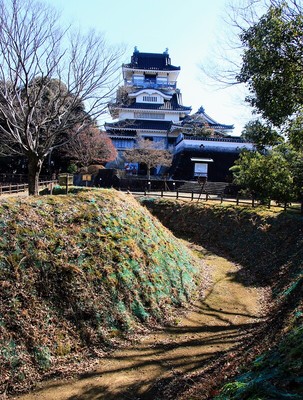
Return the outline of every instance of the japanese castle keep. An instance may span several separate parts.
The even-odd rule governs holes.
[[[130,63],[122,65],[124,85],[118,89],[115,101],[109,104],[110,113],[115,122],[105,124],[105,128],[108,134],[122,159],[124,150],[132,148],[136,145],[136,140],[141,137],[158,143],[161,148],[171,151],[174,155],[173,164],[169,171],[169,175],[174,179],[194,180],[201,176],[214,181],[225,181],[228,177],[230,167],[238,156],[240,151],[243,147],[252,148],[252,144],[245,142],[239,137],[232,137],[233,125],[220,124],[207,115],[202,107],[194,114],[190,115],[192,107],[183,105],[181,92],[177,87],[177,80],[181,67],[172,65],[167,49],[164,53],[142,53],[135,48]],[[161,165],[156,172],[161,174]]]

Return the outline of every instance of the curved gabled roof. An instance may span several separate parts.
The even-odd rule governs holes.
[[[225,130],[232,130],[234,129],[234,125],[221,124],[216,121],[207,114],[205,113],[205,109],[201,106],[195,114],[188,116],[183,120],[182,125],[185,126],[185,125],[189,127],[189,129],[192,124],[192,126],[196,126],[200,124],[203,125],[207,125],[211,128],[224,131]]]
[[[130,93],[127,95],[131,98],[133,98],[145,93],[149,95],[159,95],[163,98],[167,100],[171,99],[173,93],[169,93],[163,92],[164,91],[158,89],[148,88],[149,89],[144,88]]]
[[[234,129],[234,125],[230,125],[224,124],[219,123],[212,118],[207,114],[206,115],[204,107],[201,106],[195,115],[200,116],[211,126],[221,127],[224,129]]]

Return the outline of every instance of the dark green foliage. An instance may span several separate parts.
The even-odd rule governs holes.
[[[174,308],[185,303],[196,288],[196,276],[199,272],[199,261],[166,229],[132,197],[112,190],[93,190],[66,196],[48,196],[28,199],[10,199],[0,203],[0,350],[0,394],[6,386],[10,392],[17,383],[22,381],[24,386],[29,385],[32,377],[55,368],[59,358],[63,362],[84,352],[109,348],[120,338],[125,338],[153,322],[163,322],[172,318]]]
[[[296,115],[296,117],[291,120],[289,124],[288,130],[288,134],[289,140],[292,145],[298,152],[302,152],[303,150],[303,114],[301,109],[301,112]]]
[[[241,71],[237,78],[239,82],[246,83],[251,93],[247,100],[263,117],[278,127],[286,122],[288,118],[301,109],[303,104],[303,67],[302,58],[303,19],[302,6],[289,2],[279,1],[274,5],[270,6],[266,14],[262,16],[260,20],[242,33],[241,38],[244,48]]]
[[[271,199],[283,204],[300,199],[303,188],[302,179],[303,156],[301,152],[297,152],[290,145],[284,145],[276,146],[275,148],[263,154],[257,152],[243,151],[233,167],[229,168],[233,173],[234,183],[243,188],[245,192],[266,203]]]
[[[282,137],[278,133],[277,131],[273,130],[270,126],[263,123],[259,120],[254,120],[249,122],[244,126],[244,130],[242,132],[241,137],[246,140],[254,143],[258,151],[262,151],[268,146],[276,145],[284,141]]]
[[[51,366],[51,354],[49,349],[47,348],[49,347],[37,346],[39,347],[34,347],[33,351],[34,357],[38,365],[41,369],[46,370],[50,368]]]

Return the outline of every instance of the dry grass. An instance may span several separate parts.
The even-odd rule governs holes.
[[[172,317],[175,308],[186,304],[188,299],[196,290],[200,264],[193,254],[132,197],[113,190],[103,190],[99,189],[66,196],[47,196],[36,198],[8,198],[0,203],[0,376],[0,394],[19,391],[30,387],[41,377],[78,367],[79,362],[109,350],[156,323],[163,322]]]

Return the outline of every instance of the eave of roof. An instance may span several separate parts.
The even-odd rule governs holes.
[[[210,158],[191,158],[190,160],[193,162],[214,162],[214,160]]]
[[[120,121],[113,123],[106,123],[105,126],[106,130],[141,130],[150,130],[167,131],[170,129],[172,122],[170,121],[161,121],[141,120],[122,120],[124,121]]]
[[[114,108],[120,109],[145,110],[143,109],[150,110],[173,111],[191,111],[192,109],[191,107],[180,105],[171,105],[171,103],[169,103],[172,107],[168,107],[163,104],[164,103],[159,104],[147,103],[133,103],[135,104],[127,105],[118,105],[112,104],[111,106]]]
[[[205,121],[201,121],[200,125],[203,126],[208,127],[215,130],[232,130],[234,129],[234,125],[228,125],[222,124],[215,122]],[[184,125],[179,127],[178,125],[178,129],[179,128],[189,131],[195,127],[198,127],[199,125],[196,120],[192,125],[191,127],[191,121],[186,121]]]
[[[110,133],[108,134],[111,139],[120,139],[131,140],[135,140],[135,136],[123,135],[121,135],[113,133]]]
[[[218,142],[245,143],[251,143],[247,141],[240,137],[230,137],[232,136],[226,137],[209,137],[197,136],[185,134],[183,134],[183,138],[180,140],[186,140],[201,141]]]
[[[124,64],[123,63],[122,68],[127,69],[139,71],[147,71],[145,70],[152,71],[166,71],[164,72],[171,71],[180,71],[181,69],[182,68],[178,66],[169,65],[157,67],[158,66],[141,66],[143,65],[137,66],[138,65],[131,63],[127,63],[129,64]]]

